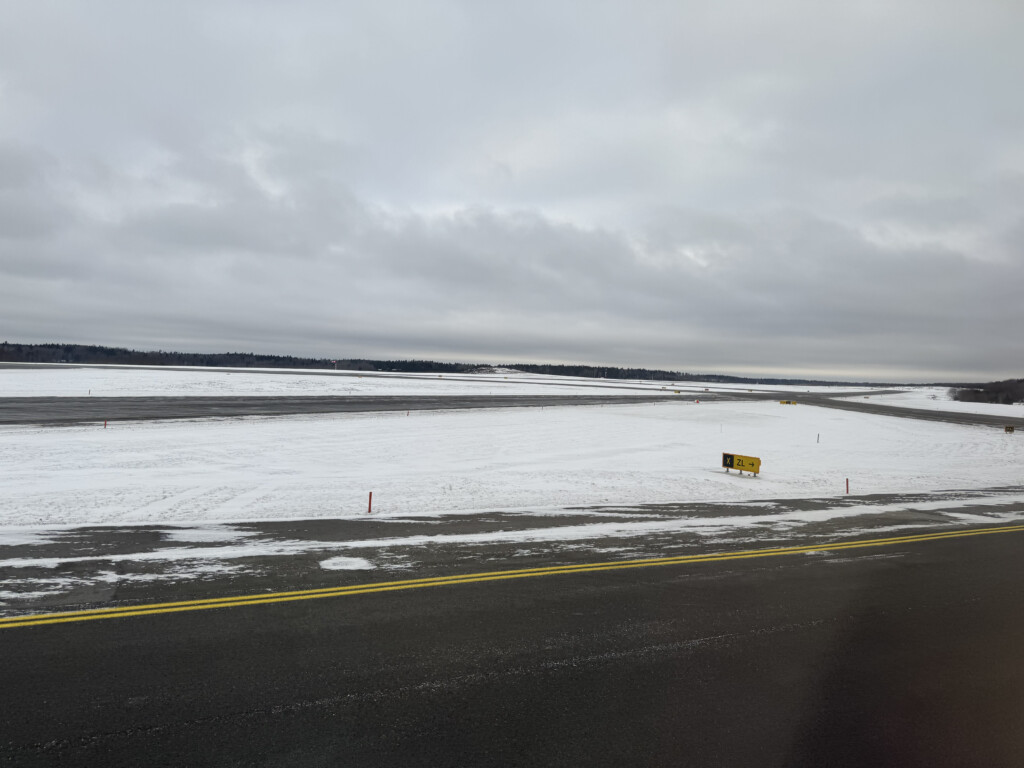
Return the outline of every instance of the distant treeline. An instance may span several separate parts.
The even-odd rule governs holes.
[[[108,347],[70,344],[19,344],[4,342],[0,347],[0,362],[58,363],[165,366],[281,368],[421,372],[461,372],[473,370],[476,366],[454,363],[442,363],[431,361],[380,361],[357,359],[322,359],[247,353],[188,353],[165,351],[142,351]]]
[[[247,353],[189,353],[165,351],[142,351],[101,346],[51,343],[43,344],[23,344],[4,342],[0,346],[0,362],[216,367],[322,369],[430,373],[469,373],[493,368],[488,364],[449,363],[421,360],[323,359]],[[692,374],[673,371],[586,365],[509,363],[501,366],[535,374],[615,379],[639,379],[665,381],[700,381],[724,383],[806,385],[836,383],[817,380],[773,378],[749,378],[710,374]]]
[[[695,381],[725,383],[760,384],[818,385],[835,383],[831,382],[798,379],[768,378],[750,378],[713,374],[694,374],[654,369],[555,364],[532,364],[510,363],[503,366],[530,373],[595,378],[670,381]]]
[[[545,375],[569,376],[591,378],[626,379],[638,379],[672,381],[698,378],[690,374],[661,370],[654,370],[639,368],[626,368],[598,366],[559,364],[533,364],[509,363],[500,367],[516,369],[524,372]],[[705,381],[710,377],[700,377]]]
[[[954,400],[965,402],[996,403],[1001,404],[1013,404],[1019,402],[1024,402],[1024,379],[1013,379],[978,385],[971,385],[951,389],[951,395]]]

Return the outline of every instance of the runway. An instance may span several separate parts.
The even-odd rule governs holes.
[[[794,399],[798,405],[829,408],[902,418],[981,426],[1024,428],[1024,418],[907,408],[885,405],[865,399],[854,399],[808,393],[781,392],[704,392],[640,395],[458,395],[436,396],[217,396],[143,397],[0,397],[0,424],[65,424],[168,419],[224,418],[248,416],[277,416],[303,414],[475,409],[605,405],[698,400],[708,404],[724,401]]]
[[[247,416],[271,416],[324,413],[346,413],[421,410],[456,410],[467,409],[605,405],[659,402],[683,397],[682,395],[462,395],[440,396],[219,396],[145,397],[16,397],[0,398],[0,424],[47,424],[54,425],[93,422],[168,419],[223,418]]]

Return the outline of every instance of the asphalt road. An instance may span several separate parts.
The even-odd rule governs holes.
[[[1024,531],[848,550],[833,559],[796,554],[470,583],[260,605],[30,627],[0,628],[0,698],[3,708],[0,764],[15,766],[731,766],[1018,766],[1024,763],[1024,562]]]

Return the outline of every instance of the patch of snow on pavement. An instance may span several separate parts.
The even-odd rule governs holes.
[[[872,516],[916,509],[954,509],[958,507],[990,505],[997,507],[1024,503],[1024,494],[1008,495],[989,500],[974,498],[936,502],[838,506],[823,509],[792,511],[773,514],[712,517],[670,518],[656,521],[599,523],[520,530],[456,534],[443,534],[340,541],[289,540],[269,542],[253,542],[221,547],[172,548],[144,552],[57,558],[13,558],[0,561],[0,568],[54,568],[67,563],[147,561],[189,561],[235,559],[251,557],[290,556],[322,551],[448,545],[524,544],[649,536],[653,534],[687,532],[700,536],[713,537],[728,532],[756,529],[790,530],[806,525],[839,519]],[[996,511],[984,521],[1018,521],[1024,518],[1023,510]],[[889,526],[893,531],[916,526],[912,524],[905,526]],[[877,534],[880,528],[865,529],[864,533]],[[963,525],[975,520],[956,520]]]
[[[338,556],[319,562],[320,567],[327,570],[369,570],[375,568],[374,564],[365,559],[361,558]]]
[[[229,526],[214,525],[197,527],[188,526],[163,530],[161,533],[165,540],[181,542],[201,543],[234,541],[255,535],[251,532],[242,530]]]
[[[109,562],[143,562],[221,560],[302,554],[310,551],[329,550],[338,547],[338,543],[300,540],[277,541],[217,547],[189,547],[167,548],[142,552],[66,557],[32,558],[12,558],[0,561],[0,567],[21,568],[54,568],[68,563]]]
[[[221,577],[227,575],[237,575],[247,570],[245,566],[224,564],[216,561],[208,562],[190,563],[173,566],[160,573],[118,573],[114,571],[105,571],[81,577],[22,577],[0,581],[0,586],[22,585],[33,589],[22,591],[0,590],[0,605],[19,600],[31,600],[52,597],[65,594],[77,588],[94,586],[97,582],[112,584],[136,582],[168,582],[201,580]]]
[[[4,590],[0,590],[0,602],[7,602],[13,600],[33,600],[43,598],[51,597],[62,593],[67,590],[57,588],[53,590],[17,592]]]
[[[39,529],[0,528],[0,546],[34,546],[54,543],[51,532]]]

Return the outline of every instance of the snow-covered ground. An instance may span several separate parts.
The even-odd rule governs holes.
[[[994,415],[1003,415],[1013,417],[1024,417],[1024,402],[1011,405],[959,402],[950,397],[948,388],[940,387],[914,387],[894,394],[870,395],[870,398],[880,404],[911,408],[947,411],[960,413]]]
[[[843,493],[848,477],[853,494],[1002,486],[1019,483],[1024,441],[995,429],[926,422],[767,402],[707,402],[684,401],[653,404],[362,414],[123,423],[66,427],[0,426],[0,521],[6,526],[335,517],[365,516],[371,490],[377,515],[440,515],[483,510],[711,500],[718,501],[808,497]],[[725,473],[719,465],[722,451],[759,456],[763,461],[761,477]]]
[[[179,369],[106,366],[62,367],[52,366],[24,366],[0,369],[0,397],[57,396],[123,396],[342,395],[425,395],[498,394],[519,395],[542,394],[649,394],[675,390],[687,392],[720,391],[754,391],[754,385],[602,379],[536,375],[512,371],[483,374],[412,374],[381,372],[377,373],[266,369],[217,369],[201,368]],[[756,391],[789,391],[788,387],[757,385]],[[799,387],[800,391],[830,392],[837,387]],[[863,388],[838,387],[844,392],[857,391]]]

